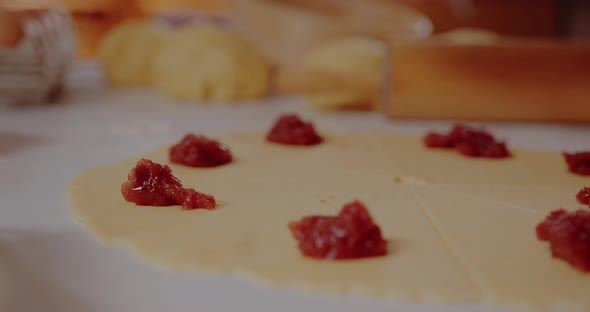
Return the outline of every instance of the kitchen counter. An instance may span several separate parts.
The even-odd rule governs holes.
[[[100,75],[93,64],[78,64],[70,80],[71,90],[64,102],[50,106],[0,111],[0,311],[42,311],[80,312],[233,311],[394,311],[436,312],[451,311],[510,311],[487,306],[465,306],[461,307],[395,303],[360,298],[314,295],[296,290],[271,288],[263,284],[229,276],[172,273],[143,264],[122,248],[102,245],[72,221],[68,213],[65,190],[69,182],[85,169],[101,164],[108,164],[135,156],[176,140],[189,131],[208,134],[237,131],[265,131],[279,113],[295,111],[311,119],[324,131],[375,130],[421,134],[430,129],[447,129],[449,122],[393,121],[378,113],[320,113],[308,110],[299,98],[278,98],[265,101],[230,105],[197,104],[170,100],[148,91],[108,91],[100,83]],[[501,138],[506,138],[513,147],[557,150],[590,150],[590,125],[489,123],[485,125]]]

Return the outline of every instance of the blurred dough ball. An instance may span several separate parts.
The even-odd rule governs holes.
[[[316,46],[309,51],[304,58],[304,63],[306,67],[317,70],[323,70],[339,72],[357,72],[362,71],[373,72],[378,75],[383,71],[384,67],[387,49],[386,45],[382,41],[364,37],[345,37],[343,38],[338,38],[326,41]]]
[[[306,98],[311,106],[318,109],[325,110],[373,109],[376,105],[378,94],[371,94],[360,88],[367,81],[383,82],[386,74],[387,46],[382,41],[364,37],[345,37],[326,41],[310,50],[304,57],[304,67],[309,69],[334,73],[357,77],[359,89],[328,90],[318,94],[307,94]]]
[[[106,76],[113,86],[120,87],[150,85],[152,74],[152,64],[155,56],[165,37],[167,32],[165,28],[146,20],[129,20],[120,24],[107,34],[101,43],[100,50],[100,55]]]
[[[453,43],[460,44],[478,44],[483,45],[488,44],[492,44],[498,41],[501,37],[497,34],[493,32],[487,30],[476,28],[459,28],[438,35],[437,37],[443,39],[448,40]]]
[[[168,39],[155,60],[153,81],[156,87],[166,94],[179,99],[196,100],[227,101],[259,98],[265,96],[269,90],[271,72],[269,63],[255,47],[235,34],[221,29],[209,26],[189,26],[172,34]]]

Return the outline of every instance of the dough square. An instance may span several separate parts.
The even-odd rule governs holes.
[[[587,308],[590,304],[588,293],[590,282],[586,275],[582,274],[563,261],[557,261],[551,257],[549,246],[536,240],[535,226],[544,219],[544,214],[520,209],[497,202],[483,200],[472,196],[464,196],[432,186],[412,186],[413,193],[427,212],[433,223],[439,230],[444,239],[487,295],[487,299],[503,305],[520,306],[534,306],[548,308],[555,308],[563,306],[571,306],[579,308]]]
[[[511,149],[514,157],[502,159],[471,158],[464,156],[453,150],[437,149],[430,149],[424,146],[420,138],[395,134],[381,134],[381,141],[385,151],[392,161],[391,165],[401,172],[406,176],[412,176],[433,184],[476,184],[499,185],[536,186],[563,186],[568,185],[580,187],[590,182],[590,178],[569,173],[566,164],[561,154],[553,152],[528,151]]]
[[[128,171],[122,168],[132,168],[136,161],[126,161],[114,166],[100,166],[86,172],[72,182],[68,192],[70,211],[74,218],[82,224],[91,225],[90,227],[101,240],[111,243],[119,242],[135,235],[149,233],[153,231],[180,226],[184,223],[188,222],[187,215],[202,214],[203,210],[187,211],[166,207],[156,207],[138,206],[125,200],[121,194],[121,185],[126,179]]]
[[[587,205],[583,205],[578,202],[575,196],[578,190],[576,187],[568,186],[520,186],[464,184],[437,184],[435,189],[456,195],[459,198],[468,197],[482,201],[509,207],[519,210],[523,210],[536,213],[543,217],[548,215],[552,211],[562,208],[568,210],[587,209]]]

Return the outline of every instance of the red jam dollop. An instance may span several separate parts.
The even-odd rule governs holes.
[[[375,224],[366,208],[361,202],[355,201],[344,206],[339,215],[334,217],[330,216],[312,216],[306,217],[299,221],[290,223],[289,227],[294,237],[298,241],[300,250],[306,257],[325,259],[349,259],[382,256],[387,254],[387,242],[383,239],[380,228]]]
[[[582,152],[574,154],[566,153],[563,154],[567,164],[570,172],[581,175],[590,175],[590,152]]]
[[[566,261],[581,271],[586,272],[590,272],[590,211],[578,211],[570,213],[562,209],[551,212],[545,221],[537,226],[537,235],[540,240],[549,242],[550,244],[553,257]]]
[[[590,188],[588,187],[586,187],[579,191],[579,192],[576,197],[579,203],[587,205],[590,205]]]
[[[132,202],[142,206],[169,206],[180,205],[185,209],[189,210],[201,208],[206,209],[214,209],[216,206],[216,201],[213,196],[204,194],[192,189],[186,189],[176,177],[172,175],[170,167],[158,164],[146,159],[141,159],[128,175],[128,181],[123,183],[121,187],[121,191],[123,196],[128,202]]]
[[[504,142],[499,142],[490,134],[484,131],[471,128],[461,125],[455,125],[449,134],[431,133],[427,134],[424,140],[425,146],[432,148],[443,148],[454,149],[464,155],[471,157],[498,158],[506,158],[511,156]]]
[[[290,145],[315,145],[323,142],[322,138],[316,131],[312,123],[303,120],[298,116],[294,114],[288,114],[280,117],[267,136],[267,140],[271,142]]]
[[[216,167],[232,162],[232,155],[228,148],[216,141],[203,136],[199,136],[192,134],[187,134],[182,140],[182,141],[172,147],[169,152],[170,160],[173,163],[194,167]]]

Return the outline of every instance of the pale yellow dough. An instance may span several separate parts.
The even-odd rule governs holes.
[[[373,81],[384,81],[385,75],[387,47],[385,43],[375,39],[360,37],[341,37],[328,40],[310,49],[303,59],[303,66],[308,69],[349,75],[358,75],[368,77]],[[306,98],[311,106],[323,110],[366,109],[374,107],[378,95],[356,90],[343,88],[317,94],[307,94]]]
[[[152,79],[154,86],[164,93],[175,98],[189,100],[201,100],[222,101],[243,100],[261,98],[268,94],[270,86],[271,71],[270,64],[254,46],[237,35],[225,30],[208,26],[189,26],[172,33],[166,40],[155,59]]]
[[[453,43],[460,44],[474,44],[483,45],[492,44],[496,43],[501,40],[501,36],[493,32],[482,29],[474,28],[459,28],[437,35],[436,37],[445,39]]]
[[[378,40],[362,37],[342,37],[326,41],[312,48],[304,57],[304,66],[318,70],[323,70],[339,72],[352,72],[367,71],[377,75],[382,74],[385,63],[387,48],[386,44]]]
[[[228,166],[211,169],[198,169],[172,165],[173,172],[185,185],[216,196],[221,204],[215,211],[184,211],[177,207],[142,207],[126,202],[120,194],[120,185],[139,158],[114,165],[95,168],[84,173],[72,183],[69,189],[71,211],[75,218],[105,242],[120,244],[133,249],[139,257],[166,268],[185,271],[231,272],[253,276],[277,285],[288,285],[334,293],[353,293],[410,300],[460,303],[490,301],[498,304],[549,307],[568,305],[590,309],[590,275],[580,273],[565,263],[551,258],[548,246],[535,238],[535,225],[542,221],[547,212],[562,207],[570,210],[583,209],[573,198],[579,187],[590,183],[589,179],[569,174],[559,153],[515,151],[515,158],[504,160],[479,160],[462,157],[454,152],[424,149],[418,138],[387,134],[366,134],[329,135],[325,144],[314,147],[290,147],[266,143],[262,134],[229,135],[220,138],[234,153],[236,161]],[[356,199],[364,201],[390,243],[390,254],[383,258],[335,262],[313,260],[302,257],[287,227],[288,223],[307,215],[335,214],[343,204]],[[160,163],[168,163],[166,147],[144,156]]]
[[[146,86],[150,85],[152,76],[152,64],[164,39],[168,33],[166,29],[146,20],[129,20],[119,25],[113,30],[107,34],[100,47],[100,56],[103,66],[106,79],[115,87],[142,86]]]

